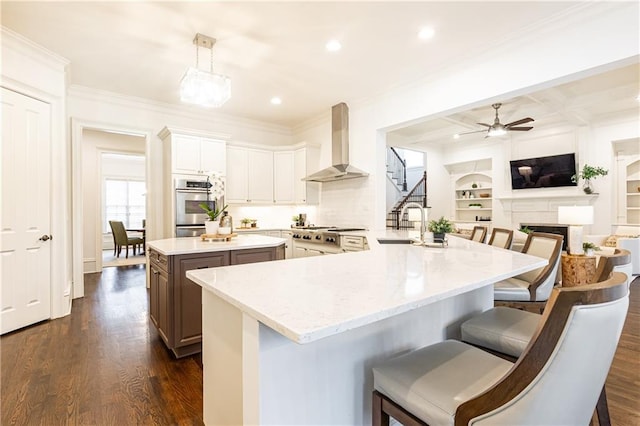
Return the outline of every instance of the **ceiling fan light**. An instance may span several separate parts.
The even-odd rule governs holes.
[[[488,131],[488,136],[492,136],[490,137],[497,136],[502,136],[506,134],[507,132],[504,128],[500,127],[495,127],[497,128],[491,127]]]

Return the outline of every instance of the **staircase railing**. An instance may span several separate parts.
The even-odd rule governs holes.
[[[404,228],[410,228],[412,226],[409,220],[402,217],[401,219],[400,214],[404,206],[409,202],[418,202],[423,208],[427,208],[427,175],[425,170],[422,177],[408,194],[398,203],[396,205],[392,211],[394,218],[393,228],[400,229],[401,225]]]
[[[406,161],[407,160],[402,159],[398,153],[393,147],[389,147],[387,154],[387,171],[391,172],[393,178],[400,182],[402,186],[402,191],[407,191]]]

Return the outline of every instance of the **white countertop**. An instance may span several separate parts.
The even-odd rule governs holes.
[[[169,238],[171,239],[156,240],[147,242],[147,247],[152,248],[165,255],[176,255],[185,254],[248,249],[270,247],[276,247],[282,244],[286,243],[286,239],[261,235],[246,234],[234,237],[229,241],[204,241],[199,237]]]
[[[428,304],[485,286],[502,279],[546,265],[547,260],[454,237],[449,237],[449,246],[445,248],[422,247],[402,244],[379,244],[376,238],[406,236],[404,231],[366,231],[366,236],[371,250],[367,251],[189,271],[187,277],[254,318],[297,343],[306,343],[409,311]]]

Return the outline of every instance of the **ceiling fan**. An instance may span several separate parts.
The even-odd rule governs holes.
[[[491,105],[495,110],[495,117],[494,122],[492,125],[484,123],[476,123],[479,125],[487,127],[487,129],[456,134],[459,136],[466,134],[482,132],[487,131],[487,137],[506,135],[505,134],[510,131],[528,131],[532,129],[532,126],[521,126],[519,125],[531,122],[535,120],[529,117],[520,119],[507,124],[501,124],[498,115],[498,109],[503,105],[500,103],[495,103]]]

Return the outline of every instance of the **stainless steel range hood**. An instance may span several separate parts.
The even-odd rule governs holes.
[[[332,166],[319,171],[302,179],[306,181],[321,182],[327,182],[348,179],[363,177],[367,177],[369,174],[349,164],[349,135],[348,112],[348,106],[344,103],[340,103],[332,107]]]

